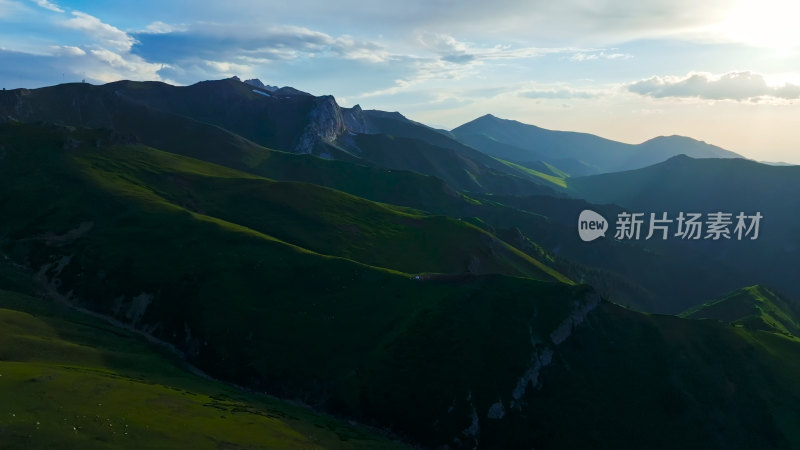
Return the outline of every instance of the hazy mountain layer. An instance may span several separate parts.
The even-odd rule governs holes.
[[[682,153],[697,158],[742,158],[738,154],[691,138],[679,136],[661,136],[637,145],[627,144],[584,133],[556,131],[486,115],[453,129],[452,134],[460,141],[492,156],[534,168],[547,164],[570,176],[576,176],[635,169],[658,163]]]

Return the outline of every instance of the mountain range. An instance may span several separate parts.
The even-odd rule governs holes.
[[[398,113],[339,107],[334,98],[233,78],[180,87],[162,83],[122,81],[99,86],[80,83],[0,92],[0,322],[0,395],[9,400],[0,412],[0,441],[30,447],[174,447],[190,441],[199,448],[794,448],[800,446],[800,337],[796,259],[796,168],[762,165],[722,149],[683,137],[659,138],[634,146],[583,134],[551,131],[486,115],[447,133],[410,120]],[[764,216],[761,238],[751,241],[617,240],[611,236],[585,243],[577,235],[577,217],[588,208],[612,221],[620,212],[760,211]]]
[[[637,145],[627,144],[602,138],[591,134],[549,130],[511,120],[500,119],[492,115],[485,115],[452,130],[452,134],[459,140],[489,155],[557,176],[578,176],[637,169],[661,162],[680,153],[694,158],[743,158],[739,154],[683,136],[660,136]]]

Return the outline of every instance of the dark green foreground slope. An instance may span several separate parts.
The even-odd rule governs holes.
[[[4,449],[194,448],[199,449],[349,449],[406,448],[376,433],[261,395],[247,394],[227,386],[190,373],[177,357],[137,335],[50,301],[0,289],[0,446]]]
[[[555,354],[553,363],[541,376],[542,387],[531,401],[536,406],[527,419],[537,427],[532,440],[535,448],[616,448],[769,449],[800,448],[800,340],[779,334],[733,326],[712,321],[698,321],[658,315],[644,315],[603,303]]]

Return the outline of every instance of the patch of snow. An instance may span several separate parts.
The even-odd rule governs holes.
[[[268,97],[271,97],[271,95],[265,92],[255,89],[253,89],[252,92]]]

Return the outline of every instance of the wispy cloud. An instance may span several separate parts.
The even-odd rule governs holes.
[[[81,47],[62,45],[64,46],[53,46],[52,48],[53,52],[53,56],[82,56],[86,55],[86,51],[80,48]]]
[[[585,51],[578,51],[568,58],[572,61],[582,62],[585,61],[608,60],[631,59],[633,55],[618,52],[603,50],[589,50]]]
[[[460,40],[449,34],[441,33],[418,33],[417,40],[419,46],[417,54],[393,55],[395,65],[405,67],[409,75],[395,80],[392,86],[363,93],[353,98],[365,98],[389,96],[416,91],[426,92],[438,89],[437,85],[449,80],[453,81],[469,79],[479,76],[483,68],[495,62],[517,60],[521,61],[538,58],[548,55],[563,53],[568,54],[582,50],[575,48],[557,48],[504,45],[480,45]],[[425,94],[436,102],[440,101],[443,95],[440,90],[439,93]],[[449,98],[455,94],[448,94]]]
[[[669,76],[663,77],[657,76],[631,83],[626,87],[629,91],[640,95],[658,98],[676,97],[718,100],[752,101],[762,98],[769,98],[791,100],[800,98],[800,85],[786,83],[777,86],[769,85],[763,75],[747,71],[742,71],[717,75],[706,73],[691,73],[685,76]]]
[[[63,13],[64,11],[63,9],[53,2],[52,2],[48,0],[33,0],[37,5],[45,9],[47,9],[56,12]]]
[[[578,50],[573,48],[553,48],[526,46],[498,45],[488,46],[480,46],[473,43],[461,41],[449,34],[439,33],[423,33],[418,36],[418,40],[426,50],[432,51],[445,61],[456,63],[466,63],[477,61],[508,59],[522,59],[538,57],[549,54],[568,52]]]
[[[97,40],[98,44],[106,47],[110,47],[122,51],[129,51],[135,42],[134,38],[125,32],[111,25],[105,23],[96,17],[79,11],[72,11],[73,17],[62,22],[65,27],[81,31]]]
[[[347,59],[383,62],[390,56],[380,43],[356,39],[348,35],[334,36],[304,27],[292,26],[270,26],[245,30],[241,26],[206,23],[177,27],[155,22],[144,31],[133,34],[138,43],[134,47],[134,52],[150,60],[167,62],[178,64],[182,61],[211,60],[235,61],[241,58],[250,58],[264,61],[292,59],[302,56],[311,56],[332,55]]]
[[[184,25],[169,24],[162,21],[156,21],[149,24],[143,31],[144,33],[157,34],[162,34],[174,32],[179,31],[186,31],[187,27]]]
[[[598,97],[597,93],[584,90],[569,88],[554,88],[552,89],[543,89],[525,90],[518,93],[520,97],[535,99],[586,99]]]

